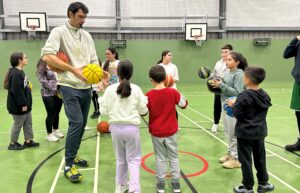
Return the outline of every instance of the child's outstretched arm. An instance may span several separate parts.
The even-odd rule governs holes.
[[[142,116],[146,116],[148,114],[148,110],[147,106],[148,102],[148,97],[144,95],[141,89],[139,87],[138,92],[139,96],[138,101],[139,99],[138,106],[138,110],[140,115]]]
[[[181,94],[180,95],[180,99],[178,105],[180,108],[185,109],[187,107],[188,103],[187,99]]]

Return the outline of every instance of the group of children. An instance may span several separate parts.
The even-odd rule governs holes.
[[[178,155],[177,133],[178,129],[178,123],[175,105],[181,108],[185,108],[188,104],[186,99],[175,89],[165,87],[163,83],[166,76],[166,72],[175,72],[175,80],[179,80],[178,75],[177,68],[170,70],[176,65],[171,65],[171,52],[166,50],[162,54],[162,59],[154,66],[150,69],[149,74],[150,79],[155,88],[146,93],[147,99],[143,94],[140,88],[136,85],[129,82],[133,71],[133,67],[130,61],[121,61],[117,69],[117,73],[120,80],[120,84],[115,84],[107,88],[101,100],[100,108],[103,115],[108,115],[112,136],[113,144],[116,156],[116,186],[115,193],[123,193],[129,189],[129,192],[141,192],[139,177],[139,169],[141,158],[140,136],[139,131],[140,117],[149,112],[149,131],[151,136],[155,154],[156,166],[156,188],[158,193],[163,193],[165,190],[165,180],[168,163],[172,176],[171,186],[174,192],[181,192],[179,180],[180,178],[180,169]],[[268,182],[268,175],[266,167],[266,156],[264,144],[264,139],[267,135],[266,115],[271,104],[270,96],[258,86],[265,78],[265,72],[263,68],[259,67],[248,67],[247,61],[241,53],[229,51],[225,61],[228,72],[224,74],[223,80],[214,80],[212,85],[221,89],[221,100],[222,106],[226,103],[233,108],[234,117],[230,117],[223,110],[222,112],[225,134],[228,140],[228,153],[219,160],[225,168],[235,168],[242,167],[242,172],[243,176],[242,185],[234,187],[233,191],[237,193],[252,193],[254,184],[252,168],[252,155],[253,153],[254,164],[257,170],[258,186],[257,191],[261,193],[274,190],[274,186]],[[237,96],[237,101],[227,99],[232,96]],[[129,173],[129,183],[126,181]]]
[[[116,155],[116,186],[115,193],[122,193],[128,190],[132,193],[141,193],[139,174],[139,169],[141,161],[141,148],[139,128],[140,122],[140,117],[149,114],[149,130],[154,148],[157,172],[156,177],[157,181],[156,188],[158,193],[163,193],[165,189],[165,180],[168,164],[172,175],[171,185],[174,192],[181,192],[179,180],[180,172],[177,138],[178,124],[176,106],[185,109],[188,103],[186,99],[175,88],[166,88],[163,83],[167,74],[173,74],[175,82],[179,80],[177,67],[171,63],[172,53],[167,50],[162,53],[162,59],[149,70],[149,76],[154,88],[144,95],[140,87],[130,82],[133,72],[133,64],[127,60],[119,62],[116,50],[108,49],[106,55],[114,55],[114,60],[105,62],[102,66],[107,72],[111,68],[111,76],[109,81],[103,81],[99,89],[104,91],[103,97],[101,97],[99,114],[107,115],[110,127],[114,150]],[[234,187],[234,193],[253,193],[254,182],[252,168],[252,154],[254,161],[254,165],[257,171],[258,185],[257,191],[261,193],[274,190],[274,186],[268,182],[268,175],[266,167],[266,155],[264,143],[264,139],[267,135],[266,115],[271,104],[271,100],[267,93],[258,86],[265,79],[266,73],[264,69],[260,67],[248,66],[247,61],[240,53],[229,50],[224,61],[228,70],[224,73],[223,80],[213,80],[212,86],[220,88],[222,92],[220,98],[222,107],[225,103],[233,108],[234,117],[229,116],[222,110],[222,114],[225,134],[228,140],[228,152],[219,159],[225,168],[236,168],[241,167],[243,176],[242,185]],[[11,133],[11,141],[8,147],[9,150],[18,150],[27,147],[36,147],[40,144],[33,141],[31,111],[32,103],[29,83],[23,71],[23,67],[28,63],[25,53],[13,53],[11,57],[11,68],[6,79],[5,88],[8,89],[7,106],[9,113],[13,115],[14,122]],[[62,103],[55,90],[42,89],[42,95],[45,106],[52,114],[47,116],[46,122],[48,137],[56,140],[64,135],[58,131],[58,116]],[[54,87],[55,81],[45,62],[39,60],[37,74],[42,84]],[[25,141],[23,145],[18,143],[19,132],[23,126]],[[237,100],[227,100],[232,96],[237,96]],[[58,105],[53,106],[53,100]]]
[[[260,193],[274,190],[274,185],[268,183],[268,175],[266,167],[266,156],[264,140],[267,135],[267,130],[266,117],[268,109],[271,105],[271,99],[265,91],[258,86],[265,79],[266,73],[262,67],[249,66],[245,57],[240,53],[232,51],[232,45],[224,45],[221,52],[222,60],[217,63],[214,69],[212,76],[217,74],[223,78],[214,80],[211,84],[213,87],[221,89],[221,95],[215,95],[214,115],[215,121],[211,132],[217,132],[218,122],[220,110],[225,103],[231,107],[233,111],[234,117],[230,116],[222,109],[223,126],[225,135],[228,141],[228,152],[218,160],[224,168],[237,168],[241,167],[243,176],[242,185],[234,187],[233,191],[236,193],[253,193],[254,182],[252,168],[252,154],[254,161],[254,165],[257,171],[258,185],[257,191]],[[233,96],[238,97],[235,99],[228,99]]]
[[[107,87],[100,101],[100,111],[102,115],[107,115],[110,127],[114,150],[116,155],[116,186],[115,193],[122,193],[128,190],[131,193],[141,193],[140,182],[141,147],[139,127],[140,123],[140,116],[146,116],[149,112],[149,131],[151,135],[154,148],[157,172],[156,176],[157,180],[156,188],[158,193],[163,193],[165,189],[165,183],[164,181],[169,163],[172,175],[172,180],[171,185],[174,192],[181,192],[179,180],[180,178],[180,170],[179,166],[177,137],[178,123],[176,116],[176,105],[184,109],[187,105],[187,101],[175,88],[166,88],[164,84],[166,73],[164,66],[169,66],[171,62],[171,51],[164,51],[162,54],[162,60],[160,65],[156,65],[151,68],[149,72],[149,76],[151,81],[154,86],[153,90],[147,92],[145,96],[139,86],[129,82],[133,72],[133,66],[131,62],[127,60],[119,62],[117,69],[117,74],[119,78],[119,83],[113,84]],[[178,73],[177,68],[174,64],[175,68],[176,73]],[[129,184],[128,181],[128,173],[129,175]]]

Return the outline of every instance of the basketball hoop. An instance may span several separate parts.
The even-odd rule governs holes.
[[[195,35],[194,38],[194,40],[196,44],[196,46],[202,46],[203,39],[202,41],[201,39],[202,35]]]
[[[35,25],[28,25],[27,31],[28,33],[28,37],[30,37],[34,39],[35,39],[36,35],[36,30],[37,26]]]

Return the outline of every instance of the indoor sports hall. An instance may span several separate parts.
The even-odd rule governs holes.
[[[227,141],[225,137],[222,118],[217,132],[212,132],[211,128],[214,123],[214,94],[207,89],[207,79],[203,79],[198,76],[198,70],[202,67],[207,67],[212,71],[217,61],[221,60],[221,48],[227,44],[233,45],[233,51],[240,52],[247,59],[248,64],[263,67],[267,76],[260,86],[270,95],[272,105],[269,109],[267,116],[268,135],[265,139],[266,159],[269,181],[275,186],[274,193],[300,193],[300,151],[286,151],[285,146],[296,142],[299,135],[295,111],[289,107],[295,82],[291,72],[295,64],[295,58],[284,59],[283,54],[292,39],[300,35],[299,1],[280,0],[276,1],[266,0],[239,1],[231,0],[115,0],[78,0],[87,6],[89,11],[82,28],[90,33],[95,45],[97,57],[104,62],[107,48],[114,47],[119,55],[119,60],[130,60],[133,65],[133,75],[130,82],[140,86],[144,94],[153,88],[148,74],[151,67],[157,64],[164,49],[172,52],[172,63],[177,66],[179,75],[177,89],[189,101],[186,109],[177,108],[179,129],[177,137],[181,176],[180,181],[181,193],[232,193],[234,187],[242,183],[242,168],[224,169],[218,159],[227,152]],[[97,132],[97,122],[109,120],[106,115],[95,119],[90,118],[94,111],[92,102],[89,110],[87,126],[83,135],[79,152],[80,157],[89,161],[89,167],[77,167],[84,178],[78,183],[71,183],[64,175],[64,157],[66,137],[69,125],[64,106],[60,112],[59,129],[66,136],[55,143],[44,140],[47,135],[45,121],[47,114],[41,95],[41,86],[36,74],[38,61],[41,57],[41,51],[51,31],[56,27],[68,22],[67,11],[69,4],[76,1],[42,0],[0,0],[0,86],[0,193],[115,193],[116,160],[110,133],[101,134]],[[8,91],[4,89],[3,84],[7,71],[10,67],[10,57],[13,52],[24,52],[29,60],[24,72],[32,84],[32,127],[34,135],[34,141],[39,143],[39,147],[27,148],[16,151],[8,150],[14,119],[7,109],[7,97]],[[142,157],[140,171],[141,193],[157,193],[155,176],[156,168],[153,146],[148,127],[149,118],[147,114],[141,121],[140,130]],[[168,174],[165,180],[165,193],[172,193],[171,179]],[[256,193],[258,185],[255,168],[253,167],[255,184],[253,189]],[[19,143],[23,144],[24,139],[23,129],[19,136]],[[103,92],[97,94],[102,97]]]

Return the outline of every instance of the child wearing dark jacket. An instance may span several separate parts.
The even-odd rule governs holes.
[[[8,91],[7,100],[7,106],[8,112],[12,115],[14,122],[11,131],[11,141],[8,147],[8,150],[20,150],[29,147],[36,147],[40,144],[33,141],[32,118],[31,114],[32,106],[32,100],[30,84],[23,70],[24,67],[28,62],[27,56],[21,52],[16,52],[11,55],[10,61],[12,68],[10,68],[8,74],[6,82],[7,83],[6,87]],[[20,131],[23,126],[25,142],[22,146],[18,141]]]
[[[254,165],[257,171],[258,186],[257,191],[260,193],[274,190],[274,185],[267,182],[269,181],[266,165],[266,154],[264,142],[265,138],[267,135],[267,128],[266,117],[268,109],[271,105],[271,100],[268,94],[264,90],[259,87],[259,85],[265,78],[266,71],[260,67],[247,67],[244,72],[244,76],[243,80],[247,89],[238,95],[236,101],[232,100],[226,100],[227,104],[233,108],[233,113],[237,120],[235,128],[235,132],[237,139],[238,156],[241,166],[243,178],[241,186],[237,186],[233,189],[235,193],[253,193],[254,181],[252,167],[252,154],[254,161]]]

